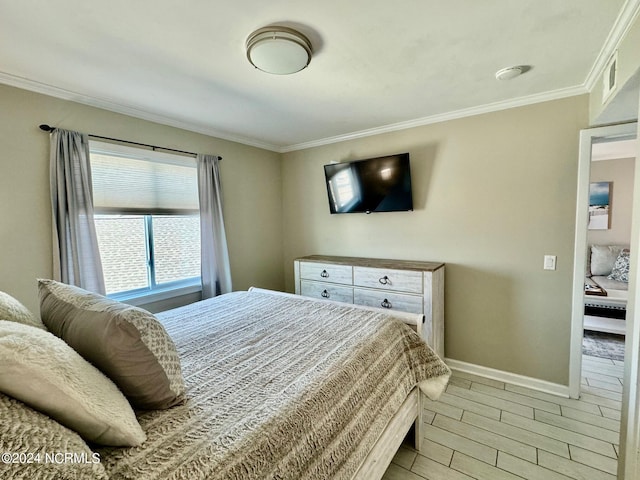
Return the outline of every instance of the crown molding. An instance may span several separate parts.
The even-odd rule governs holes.
[[[287,146],[280,146],[218,131],[204,126],[186,122],[162,115],[100,98],[83,95],[78,93],[2,72],[0,72],[0,83],[65,100],[71,101],[129,116],[222,139],[279,153],[284,153],[327,145],[432,124],[544,102],[589,93],[584,85],[531,95],[508,100],[411,120],[311,141]]]
[[[4,72],[0,72],[0,83],[64,100],[70,101],[152,122],[218,138],[279,153],[280,146],[245,137],[234,135],[197,124],[183,121],[160,114],[125,105],[109,100],[81,94],[68,90],[9,74]]]
[[[584,85],[561,89],[507,100],[435,115],[363,130],[350,133],[283,147],[279,149],[279,153],[284,153],[306,149],[372,136],[458,119],[515,108],[589,93]]]
[[[623,6],[603,46],[591,69],[586,78],[584,84],[588,91],[591,92],[596,84],[599,80],[605,66],[618,47],[640,13],[640,0],[627,0]]]
[[[81,94],[6,73],[0,71],[0,83],[65,100],[71,101],[149,121],[206,135],[278,153],[284,153],[311,148],[438,123],[493,112],[584,94],[590,93],[598,80],[604,67],[640,13],[640,0],[626,0],[600,52],[582,85],[517,98],[401,122],[286,146],[280,146],[250,138],[219,131],[205,126],[184,121],[153,112],[125,105],[109,100]]]

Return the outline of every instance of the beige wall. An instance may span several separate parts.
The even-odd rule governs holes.
[[[568,381],[569,343],[579,129],[588,125],[588,96],[580,96],[284,154],[283,158],[284,260],[287,290],[293,291],[293,259],[304,254],[325,254],[440,261],[446,262],[445,337],[446,357],[567,385]],[[415,211],[398,213],[329,215],[322,164],[410,151]],[[543,254],[558,255],[557,271],[543,271]]]
[[[0,138],[3,153],[0,159],[0,290],[9,292],[37,312],[35,278],[51,276],[50,208],[48,182],[48,136],[38,129],[39,123],[181,149],[223,155],[222,180],[234,289],[244,289],[252,285],[293,291],[292,261],[297,256],[315,253],[442,261],[447,263],[446,290],[446,343],[447,357],[559,383],[567,384],[573,235],[575,209],[578,131],[588,125],[588,101],[586,96],[550,102],[280,155],[274,153],[0,85]],[[411,152],[415,212],[333,216],[329,213],[321,165],[336,160],[356,159],[407,151]],[[543,254],[558,254],[558,271],[542,271]]]
[[[38,308],[35,278],[52,276],[51,237],[51,211],[49,195],[49,136],[37,128],[39,124],[45,123],[67,129],[190,151],[217,154],[224,158],[221,168],[224,207],[234,289],[245,289],[252,285],[277,289],[283,288],[281,188],[280,156],[275,153],[175,128],[165,126],[6,86],[0,87],[0,220],[0,289],[13,295],[36,313]]]
[[[588,244],[601,244],[630,245],[633,196],[633,190],[635,158],[597,161],[592,162],[590,178],[590,182],[612,182],[610,197],[610,228],[606,230],[588,230]]]

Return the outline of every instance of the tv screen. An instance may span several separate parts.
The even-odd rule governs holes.
[[[412,192],[409,159],[408,153],[394,155],[349,162],[329,164],[324,167],[330,210],[332,214],[347,213],[362,213],[404,211],[413,210]]]

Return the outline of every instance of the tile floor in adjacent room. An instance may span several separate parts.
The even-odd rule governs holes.
[[[445,393],[438,402],[424,401],[423,452],[419,454],[408,446],[402,446],[384,476],[384,480],[607,480],[615,480],[617,464],[623,369],[623,362],[590,356],[583,356],[582,394],[580,400],[568,399],[513,385],[455,371]]]

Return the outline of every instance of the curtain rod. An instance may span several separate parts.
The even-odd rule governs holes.
[[[112,141],[128,144],[150,148],[154,150],[161,150],[178,153],[189,155],[194,157],[198,155],[197,153],[186,151],[169,148],[136,142],[114,138],[88,134],[88,136],[92,138],[97,139]],[[42,130],[49,133],[56,129],[52,127],[46,124],[42,124],[38,126]],[[218,160],[221,161],[223,157],[217,156]]]

